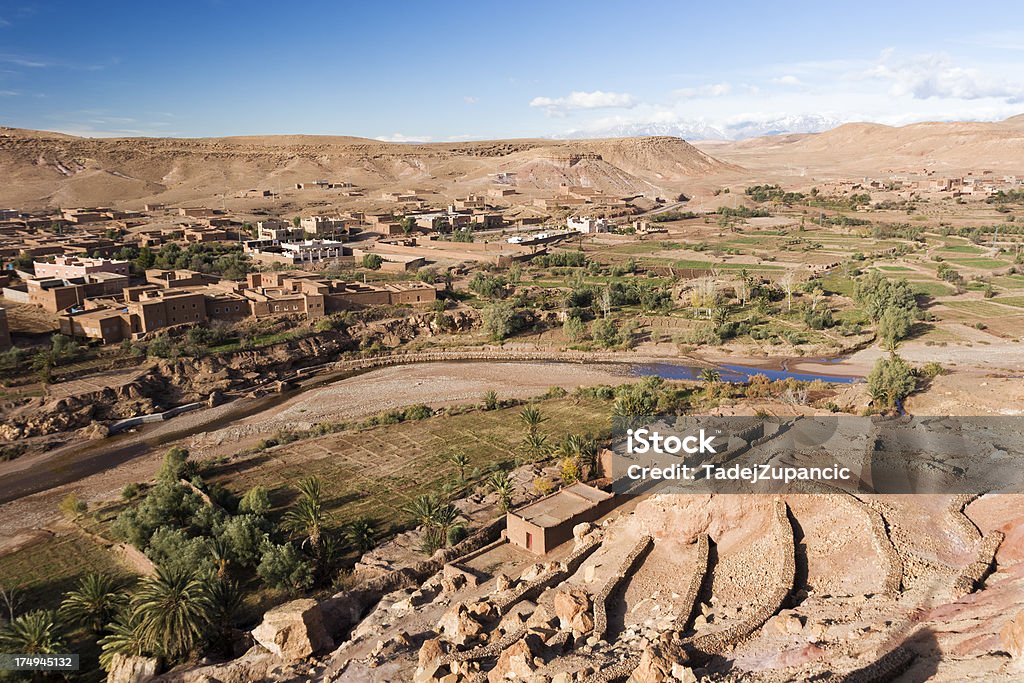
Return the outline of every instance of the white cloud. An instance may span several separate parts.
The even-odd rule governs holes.
[[[895,97],[909,96],[916,99],[946,98],[950,99],[973,100],[992,98],[1011,103],[1024,102],[1024,82],[1011,80],[989,74],[978,68],[958,65],[946,54],[923,54],[903,59],[896,58],[895,52],[890,49],[883,52],[877,63],[862,74],[864,78],[890,82],[889,93]]]
[[[673,91],[674,96],[686,98],[705,98],[722,97],[730,94],[733,90],[732,84],[725,82],[708,84],[697,87],[683,88]]]
[[[20,94],[19,92],[11,90],[0,90],[0,96],[4,97],[8,97],[19,96]]]
[[[631,108],[637,106],[637,101],[632,95],[625,93],[607,92],[598,90],[593,92],[575,91],[566,96],[557,98],[543,97],[536,97],[530,101],[529,106],[544,109],[549,116],[565,116],[569,111],[615,108]]]
[[[780,77],[771,79],[771,82],[778,85],[791,86],[799,86],[804,84],[797,76],[790,74],[788,74]]]
[[[479,99],[477,97],[473,96],[464,96],[463,99],[466,104],[472,105],[478,103]]]
[[[373,139],[384,142],[408,143],[429,142],[433,139],[429,136],[412,136],[399,133],[395,133],[387,136],[379,136]]]

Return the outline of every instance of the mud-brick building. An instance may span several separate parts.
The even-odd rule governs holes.
[[[611,493],[577,482],[508,513],[506,523],[506,532],[509,542],[538,555],[546,554],[562,543],[572,539],[573,528],[583,522],[593,522],[608,513],[614,506],[614,497]]]

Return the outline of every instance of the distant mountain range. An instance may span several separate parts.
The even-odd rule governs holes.
[[[773,135],[803,133],[817,133],[832,129],[846,122],[820,115],[796,115],[772,117],[752,117],[714,124],[698,120],[669,123],[649,123],[620,125],[599,129],[576,130],[557,137],[570,138],[676,136],[692,141],[713,140],[739,140]]]

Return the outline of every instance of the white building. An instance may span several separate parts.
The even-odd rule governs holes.
[[[577,232],[586,234],[603,233],[608,231],[608,224],[606,220],[602,218],[595,219],[588,217],[577,218],[575,217],[568,217],[567,222],[568,228]]]

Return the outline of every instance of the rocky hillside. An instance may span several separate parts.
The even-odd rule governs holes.
[[[521,140],[431,144],[397,144],[350,137],[304,136],[237,137],[201,139],[153,138],[98,139],[5,128],[0,130],[0,173],[9,181],[0,188],[0,205],[31,206],[113,205],[135,207],[145,201],[166,202],[210,201],[221,196],[231,197],[250,188],[287,189],[298,183],[323,178],[348,181],[368,190],[422,187],[450,197],[490,183],[489,176],[502,170],[522,174],[527,187],[555,191],[562,183],[588,185],[616,194],[649,192],[680,180],[734,169],[675,137],[578,141]]]
[[[735,143],[708,143],[700,146],[717,157],[740,164],[749,169],[783,169],[805,173],[823,172],[876,174],[891,171],[918,172],[927,169],[940,173],[979,170],[1012,173],[1024,173],[1024,115],[997,122],[927,122],[898,127],[869,123],[849,123],[819,134],[775,136],[758,138]]]

